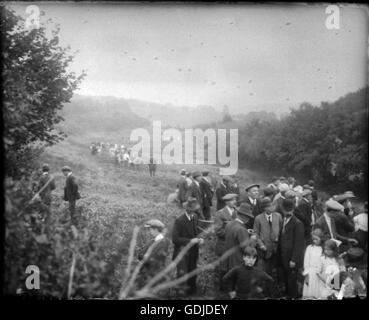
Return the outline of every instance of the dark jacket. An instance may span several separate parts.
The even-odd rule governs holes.
[[[230,193],[232,193],[232,191],[230,187],[228,187],[222,183],[217,187],[216,191],[217,205],[216,210],[218,211],[224,208],[225,206],[225,201],[221,199],[227,194]]]
[[[236,299],[260,299],[264,297],[263,292],[259,292],[257,288],[265,289],[267,285],[273,282],[273,278],[269,276],[266,272],[256,268],[243,265],[232,268],[224,277],[223,280],[228,291],[236,291]]]
[[[302,222],[304,226],[304,230],[305,240],[310,240],[310,236],[312,227],[311,225],[312,221],[311,215],[312,217],[312,208],[310,204],[310,203],[303,199],[301,199],[301,200],[296,208],[294,212],[294,215]]]
[[[208,208],[212,206],[212,202],[213,194],[210,183],[208,182],[204,179],[202,179],[200,183],[200,187],[202,192],[203,200],[203,206],[204,208]]]
[[[66,178],[66,185],[64,189],[64,199],[65,201],[74,202],[79,199],[80,199],[80,195],[78,190],[78,186],[76,182],[76,178],[72,175],[71,175]]]
[[[250,229],[252,229],[254,224],[254,221],[255,217],[262,213],[263,211],[261,207],[260,201],[258,198],[256,201],[256,205],[252,204],[247,194],[242,194],[238,202],[238,205],[241,205],[241,203],[246,203],[252,206],[252,212],[254,219],[252,219],[251,218],[247,224],[247,228]]]
[[[145,254],[153,244],[152,250],[149,257],[145,258],[145,261],[142,266],[141,273],[147,278],[152,277],[162,270],[163,270],[166,265],[166,259],[168,255],[169,251],[169,245],[170,243],[168,238],[164,237],[163,239],[156,241],[150,241],[143,249],[138,256],[139,260],[143,259]]]
[[[178,199],[180,203],[182,203],[186,202],[188,198],[189,188],[185,176],[181,176],[178,182],[177,186],[179,190],[178,195]]]
[[[329,228],[326,220],[324,214],[323,215],[319,217],[314,226],[314,229],[319,228],[322,230],[324,236],[323,240],[325,241],[331,238],[331,236]],[[335,219],[331,218],[331,225],[333,236],[336,239],[343,242],[344,244],[348,243],[348,238],[338,233],[335,221]]]
[[[203,193],[199,182],[199,185],[196,184],[198,183],[194,181],[191,185],[190,188],[189,196],[196,198],[196,199],[200,205],[201,209],[203,208]]]
[[[338,213],[332,218],[335,220],[335,224],[337,229],[337,233],[345,237],[349,237],[350,233],[354,232],[355,230],[355,226],[353,221],[349,216],[344,213]]]
[[[214,230],[217,237],[217,239],[215,247],[215,253],[219,256],[220,256],[224,253],[225,239],[225,231],[226,225],[236,217],[236,215],[235,210],[232,215],[230,213],[227,207],[224,207],[224,208],[216,212],[215,216],[214,217]]]
[[[172,232],[172,239],[174,246],[173,257],[173,261],[181,250],[181,249],[189,243],[191,239],[196,238],[199,233],[198,224],[198,219],[195,214],[191,221],[187,217],[185,213],[175,220]],[[198,245],[196,244],[188,251],[195,255],[198,255]]]
[[[289,269],[289,262],[292,261],[296,263],[296,268],[300,268],[303,266],[304,248],[304,228],[302,223],[296,217],[292,216],[289,221],[286,225],[284,230],[281,233],[279,244],[279,254],[280,262],[285,269]]]
[[[221,265],[221,269],[228,271],[232,269],[233,267],[241,265],[243,262],[243,253],[242,255],[243,250],[246,246],[250,245],[251,240],[248,232],[244,224],[242,224],[237,220],[232,220],[226,225],[225,230],[225,241],[224,252],[230,249],[235,249],[235,252],[228,257]]]

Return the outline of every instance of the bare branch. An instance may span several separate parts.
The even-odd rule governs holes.
[[[137,226],[135,226],[133,230],[133,233],[132,238],[130,244],[128,260],[126,269],[125,270],[125,275],[120,292],[119,297],[121,300],[121,295],[123,294],[125,285],[130,275],[132,262],[133,261],[134,253],[137,241],[138,232],[140,228]]]
[[[75,267],[76,261],[76,255],[74,251],[73,254],[72,263],[71,265],[69,278],[68,289],[67,298],[70,299],[72,293],[73,279]]]

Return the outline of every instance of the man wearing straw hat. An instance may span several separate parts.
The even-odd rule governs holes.
[[[185,212],[175,220],[172,233],[172,240],[174,245],[173,260],[175,260],[185,246],[191,246],[177,264],[177,276],[178,278],[196,269],[199,255],[199,245],[203,243],[203,239],[199,237],[199,233],[198,218],[196,213],[200,206],[196,198],[190,197],[189,196],[188,201],[183,204]],[[186,291],[187,295],[195,295],[197,290],[196,287],[196,275],[186,280]]]

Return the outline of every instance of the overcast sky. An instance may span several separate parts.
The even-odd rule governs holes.
[[[219,108],[226,104],[238,108],[256,104],[311,101],[330,101],[362,87],[367,83],[367,42],[368,38],[367,13],[362,9],[351,7],[340,7],[340,30],[327,30],[325,23],[327,17],[325,5],[264,6],[238,5],[148,5],[68,3],[54,4],[38,2],[39,9],[45,11],[46,17],[61,25],[60,41],[62,45],[70,45],[73,50],[79,50],[72,67],[73,71],[87,70],[88,75],[81,86],[80,94],[107,95],[180,105],[212,105]],[[31,2],[11,6],[20,14],[26,16],[25,9]]]

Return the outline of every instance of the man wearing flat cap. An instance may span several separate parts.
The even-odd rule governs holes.
[[[71,217],[72,224],[77,225],[79,221],[79,217],[77,217],[76,206],[76,201],[81,198],[78,189],[78,185],[70,167],[65,165],[62,169],[62,173],[66,176],[66,184],[64,190],[64,201],[68,201],[69,203],[69,209]]]
[[[303,265],[304,251],[305,244],[304,243],[304,229],[303,224],[292,214],[294,213],[295,203],[294,199],[284,199],[281,206],[283,215],[283,220],[282,231],[280,237],[278,251],[278,257],[286,289],[286,295],[291,298],[299,298],[298,285],[298,274]]]
[[[356,244],[357,242],[356,240],[351,238],[345,237],[338,233],[337,230],[336,223],[334,217],[341,212],[343,212],[344,208],[341,204],[334,200],[330,199],[331,200],[326,201],[325,205],[326,209],[322,216],[318,218],[317,222],[315,223],[314,228],[320,228],[323,232],[324,235],[323,240],[325,241],[329,239],[334,239],[339,246],[341,243],[346,244],[351,243]]]
[[[197,263],[199,255],[199,245],[203,243],[203,239],[199,237],[200,232],[198,224],[198,218],[196,213],[200,206],[196,198],[189,197],[187,202],[184,205],[185,212],[175,220],[172,233],[172,240],[174,245],[173,260],[174,260],[184,247],[191,242],[192,246],[180,261],[177,266],[177,277],[180,277],[188,273],[197,268]],[[187,286],[186,291],[187,295],[192,295],[196,294],[196,275],[187,280],[186,284]]]
[[[261,213],[262,213],[262,210],[260,206],[259,193],[260,184],[252,184],[250,185],[249,185],[245,188],[246,194],[241,195],[239,200],[238,203],[240,204],[244,203],[248,204],[252,207],[252,211],[253,215],[254,218]],[[251,219],[248,224],[246,228],[253,229],[254,219]]]
[[[50,209],[51,201],[51,193],[56,187],[54,178],[49,174],[50,169],[48,164],[44,164],[42,167],[42,174],[38,183],[37,192],[39,192],[39,195],[43,203],[48,209],[49,210]]]
[[[282,216],[277,212],[275,212],[272,203],[271,199],[268,197],[264,197],[261,201],[261,207],[263,212],[255,218],[253,230],[255,231],[255,233],[260,239],[266,248],[266,250],[262,256],[260,264],[263,268],[269,275],[273,275],[273,270],[276,266],[276,257],[280,233],[281,233],[283,222]]]
[[[350,201],[350,199],[354,197],[353,194],[349,194],[345,193],[337,196],[336,196],[335,200],[339,203],[344,207],[344,210],[336,214],[333,218],[335,221],[336,226],[337,230],[337,233],[345,237],[350,237],[350,236],[355,230],[355,225],[353,219],[353,214],[352,205]]]
[[[138,254],[138,259],[143,261],[139,279],[140,287],[145,285],[147,281],[165,268],[166,264],[166,260],[168,256],[169,252],[169,247],[170,243],[169,239],[165,237],[164,233],[165,227],[164,223],[157,219],[152,219],[147,221],[144,225],[145,228],[149,233],[152,240],[148,242]]]
[[[229,250],[235,250],[228,258],[223,261],[220,265],[222,272],[227,272],[233,268],[233,267],[241,265],[243,261],[242,256],[242,252],[245,247],[251,244],[252,241],[250,237],[246,226],[250,220],[254,218],[252,212],[252,208],[249,204],[243,203],[238,207],[236,209],[236,218],[228,223],[225,228],[225,239],[224,254]]]
[[[200,182],[200,187],[203,198],[202,201],[203,205],[202,206],[202,210],[205,220],[211,220],[211,210],[212,204],[213,192],[210,179],[209,176],[209,171],[205,170],[207,171],[203,171],[202,176],[202,178]]]

